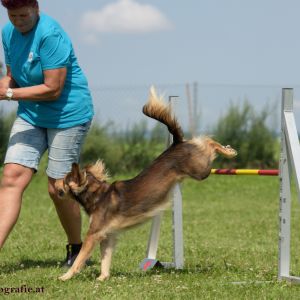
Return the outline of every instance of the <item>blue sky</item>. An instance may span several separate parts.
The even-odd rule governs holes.
[[[300,0],[225,0],[184,0],[161,1],[157,0],[113,0],[109,1],[93,0],[83,1],[59,0],[40,0],[40,10],[55,18],[64,28],[71,38],[80,63],[88,78],[91,87],[162,84],[183,84],[196,81],[207,90],[219,90],[218,101],[203,100],[202,114],[207,110],[207,124],[214,114],[216,107],[220,108],[218,115],[228,106],[229,99],[239,101],[244,98],[250,98],[255,87],[255,95],[261,93],[261,97],[254,96],[253,103],[258,106],[270,101],[280,101],[280,87],[295,87],[295,106],[299,110],[300,62]],[[7,22],[6,10],[2,8],[0,12],[0,28]],[[0,59],[3,60],[3,52],[1,48]],[[231,87],[232,92],[225,92]]]

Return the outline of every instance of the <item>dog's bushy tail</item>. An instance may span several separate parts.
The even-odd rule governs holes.
[[[162,123],[166,125],[169,131],[173,137],[173,144],[179,143],[183,141],[183,132],[176,118],[172,115],[171,111],[170,106],[166,105],[163,100],[162,97],[158,97],[154,87],[152,86],[150,89],[150,95],[148,101],[143,108],[143,113],[149,117],[157,120]]]

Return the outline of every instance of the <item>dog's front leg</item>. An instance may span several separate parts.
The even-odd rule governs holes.
[[[237,151],[230,146],[231,145],[224,146],[220,144],[217,142],[213,141],[213,147],[214,147],[216,152],[228,158],[231,158],[236,156],[237,155]]]
[[[73,277],[75,274],[80,272],[86,261],[90,256],[93,250],[98,239],[95,233],[91,235],[88,235],[83,243],[82,247],[79,253],[72,266],[68,271],[68,272],[63,275],[59,278],[60,280],[65,281]]]
[[[101,251],[101,273],[97,280],[103,281],[109,278],[110,274],[110,269],[113,252],[116,242],[116,236],[115,234],[111,234],[104,240],[100,243]]]

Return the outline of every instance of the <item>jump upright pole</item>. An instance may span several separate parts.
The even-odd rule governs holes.
[[[161,221],[162,221],[163,213],[162,212],[153,218],[147,250],[146,254],[146,258],[140,263],[140,269],[146,271],[151,269],[157,266],[168,268],[169,267],[173,267],[176,269],[182,269],[184,265],[184,256],[183,233],[183,228],[182,205],[182,197],[180,185],[177,183],[173,188],[170,194],[173,204],[172,210],[173,236],[173,262],[160,262],[157,258],[157,253],[159,240]],[[168,136],[167,146],[170,146],[172,143],[172,136],[170,133]],[[172,98],[176,98],[179,96],[169,96],[169,104],[172,110]]]
[[[293,180],[296,184],[296,191],[298,200],[300,201],[300,147],[298,133],[296,126],[295,118],[293,108],[293,89],[282,89],[282,96],[281,127],[281,143],[280,166],[280,196],[279,219],[279,247],[278,276],[279,280],[286,280],[295,283],[300,283],[300,277],[292,275],[290,269],[291,252],[290,248],[291,232],[291,181]]]

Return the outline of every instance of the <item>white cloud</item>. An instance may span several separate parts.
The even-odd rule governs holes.
[[[113,33],[146,33],[156,31],[170,30],[172,26],[171,22],[156,8],[152,5],[139,3],[135,0],[118,0],[117,2],[104,6],[100,11],[89,11],[84,14],[81,20],[81,27],[87,35],[86,40],[90,42],[94,42],[98,33],[112,32]]]

